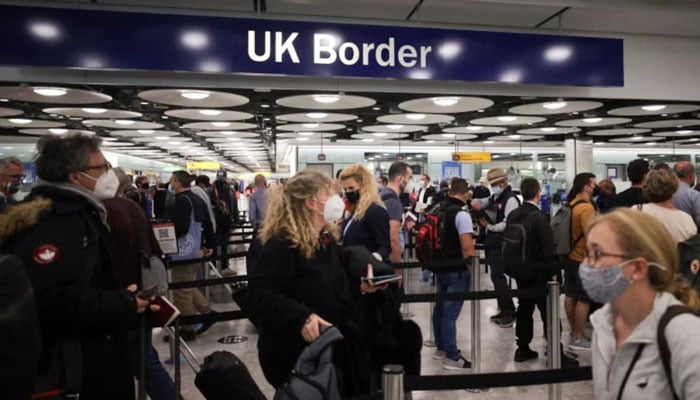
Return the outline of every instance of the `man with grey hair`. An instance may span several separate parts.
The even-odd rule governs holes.
[[[0,159],[0,213],[4,212],[9,207],[17,203],[13,196],[19,191],[24,177],[23,173],[22,162],[16,158],[9,157]]]
[[[700,193],[693,189],[696,182],[696,171],[693,163],[686,161],[675,163],[673,170],[679,179],[680,183],[678,189],[672,198],[673,206],[691,216],[695,222],[696,226],[700,226]]]

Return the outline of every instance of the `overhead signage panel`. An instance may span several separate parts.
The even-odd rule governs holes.
[[[187,161],[186,164],[186,168],[189,170],[218,170],[221,168],[219,162],[205,162]]]
[[[148,70],[348,77],[449,80],[587,86],[624,86],[623,39],[388,26],[271,20],[33,7],[0,6],[0,38],[0,65],[48,66],[99,69]]]
[[[491,153],[485,152],[456,152],[452,154],[452,160],[457,162],[474,163],[487,163],[491,162]]]

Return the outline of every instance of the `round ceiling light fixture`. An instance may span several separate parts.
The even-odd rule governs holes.
[[[599,117],[592,117],[590,118],[585,118],[584,117],[583,122],[588,123],[597,123],[603,120]]]
[[[104,113],[108,110],[107,109],[101,108],[82,108],[82,112],[83,111],[90,114],[99,114]]]
[[[33,90],[34,93],[44,96],[51,97],[57,97],[62,96],[67,94],[67,90],[62,88],[52,87],[35,87]]]
[[[138,133],[143,134],[151,134],[155,132],[154,130],[147,129],[143,129],[141,130],[137,130]]]
[[[470,131],[478,131],[482,129],[484,127],[480,126],[467,126],[466,129]]]
[[[17,118],[12,118],[8,120],[10,123],[22,125],[28,124],[32,122],[32,120],[31,119]]]
[[[425,114],[415,113],[411,114],[406,114],[406,118],[410,120],[421,120],[426,118]]]
[[[129,120],[115,120],[114,122],[119,125],[123,125],[125,126],[132,125],[136,122],[135,121]]]
[[[391,125],[387,125],[388,130],[389,129],[396,130],[402,129],[404,126],[405,125],[397,124],[389,124]]]
[[[542,104],[542,107],[546,109],[553,110],[559,109],[563,108],[567,106],[567,103],[563,101],[557,101],[555,102],[550,102]]]
[[[338,102],[340,100],[340,96],[338,95],[322,94],[324,95],[314,95],[313,98],[316,102],[324,104],[330,104]]]
[[[206,91],[196,90],[184,90],[182,91],[181,92],[181,96],[188,99],[193,100],[202,100],[207,98],[211,95],[210,93]]]
[[[557,128],[555,127],[544,127],[539,129],[543,132],[551,132],[556,131]]]
[[[654,112],[654,111],[658,111],[662,110],[666,108],[666,105],[648,105],[640,107],[645,111]]]
[[[311,136],[315,134],[314,132],[298,132],[299,135],[304,136]]]
[[[306,114],[307,117],[315,119],[322,119],[327,117],[328,115],[327,113],[319,112],[311,112]]]
[[[504,122],[512,122],[517,120],[519,118],[516,116],[501,116],[497,117],[498,120]]]
[[[447,107],[452,106],[458,103],[459,99],[455,97],[437,97],[432,99],[433,104],[438,105],[436,106]]]
[[[50,127],[49,132],[56,135],[61,135],[67,133],[68,130],[63,128],[51,128]]]
[[[231,123],[229,122],[211,122],[212,126],[219,127],[227,127],[231,125]]]
[[[320,125],[317,123],[303,123],[302,126],[306,128],[318,128]]]
[[[200,115],[211,116],[217,116],[221,114],[223,112],[220,110],[205,109],[203,110],[198,110],[198,113],[202,114]]]

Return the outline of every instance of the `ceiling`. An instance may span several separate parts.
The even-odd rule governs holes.
[[[519,97],[515,96],[481,96],[477,93],[462,96],[418,95],[387,93],[326,93],[285,90],[222,90],[131,86],[59,86],[30,82],[21,85],[0,82],[0,143],[34,143],[40,134],[66,135],[75,132],[93,133],[103,138],[106,150],[175,164],[190,160],[204,161],[223,160],[225,168],[235,171],[274,170],[276,153],[281,142],[302,146],[319,144],[358,145],[371,149],[395,145],[444,146],[480,146],[487,150],[506,146],[533,145],[540,147],[558,147],[564,139],[574,137],[618,145],[647,144],[651,149],[662,146],[694,147],[700,144],[700,103],[678,102]]]

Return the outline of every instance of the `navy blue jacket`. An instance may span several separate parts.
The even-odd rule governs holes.
[[[343,237],[342,236],[343,247],[360,245],[365,247],[371,252],[377,252],[382,258],[382,260],[388,260],[391,249],[389,229],[389,214],[385,209],[373,203],[368,209],[363,218],[359,220],[351,219],[345,222],[342,227]],[[350,226],[346,227],[349,222]]]

